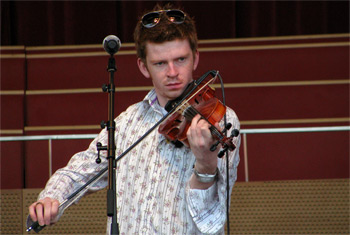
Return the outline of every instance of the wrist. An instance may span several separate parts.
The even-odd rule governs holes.
[[[201,173],[199,170],[198,172],[194,166],[193,171],[195,176],[198,181],[204,183],[210,183],[215,181],[216,179],[217,181],[218,174],[218,170],[219,172],[218,168],[216,168],[214,173],[208,174],[210,173]]]
[[[197,171],[198,172],[204,174],[213,174],[216,172],[218,163],[217,158],[217,156],[215,156],[215,158],[210,160],[206,160],[196,159],[195,163],[193,166]]]

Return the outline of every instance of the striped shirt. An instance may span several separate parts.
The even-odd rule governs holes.
[[[116,175],[117,179],[117,215],[120,234],[223,234],[226,218],[226,162],[225,157],[218,160],[219,176],[217,182],[207,190],[190,189],[188,182],[193,172],[193,166],[195,162],[195,157],[189,148],[185,147],[177,148],[155,129],[139,144],[117,163]],[[102,164],[96,164],[97,152],[96,147],[97,141],[107,146],[108,134],[107,130],[102,130],[98,136],[92,142],[87,150],[76,154],[72,157],[67,166],[56,171],[40,194],[39,199],[46,197],[55,198],[61,202],[95,175],[108,164],[105,151],[101,152]],[[116,125],[115,139],[116,145],[116,156],[118,156],[137,140],[157,122],[163,117],[164,109],[158,104],[155,91],[151,90],[142,101],[131,106],[115,119]],[[229,153],[229,166],[230,192],[237,177],[237,168],[239,161],[239,153],[240,136],[233,140],[237,147],[235,151]],[[227,107],[227,121],[232,123],[234,128],[239,129],[239,121],[233,110]],[[96,182],[89,190],[94,191],[101,190],[107,186],[107,178],[103,177],[100,181]],[[111,226],[107,225],[107,234]]]

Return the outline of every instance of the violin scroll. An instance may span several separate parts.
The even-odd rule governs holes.
[[[223,149],[218,153],[218,157],[221,158],[222,158],[227,150],[233,151],[236,148],[232,149],[232,150],[228,148],[228,146],[223,146]],[[232,139],[235,137],[239,136],[239,132],[240,133],[238,129],[233,129],[230,136],[231,141],[232,143]]]

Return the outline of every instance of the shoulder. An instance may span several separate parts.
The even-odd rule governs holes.
[[[138,115],[146,112],[150,107],[151,106],[144,101],[140,101],[140,102],[130,105],[126,110],[119,114],[116,118],[116,122],[120,121],[126,118],[131,118],[136,116],[134,115]]]
[[[231,108],[227,106],[226,109],[226,118],[228,123],[231,123],[234,128],[239,130],[240,128],[240,122],[238,117],[235,111]]]
[[[157,100],[155,89],[151,89],[147,94],[142,101],[139,102],[131,105],[116,118],[117,121],[124,118],[128,118],[129,120],[134,117],[138,115],[143,117],[151,115],[157,111],[161,113],[161,111],[156,109],[155,105],[154,105]]]

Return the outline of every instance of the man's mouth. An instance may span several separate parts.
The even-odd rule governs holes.
[[[167,88],[171,90],[177,90],[182,88],[182,83],[170,83],[166,85]]]

